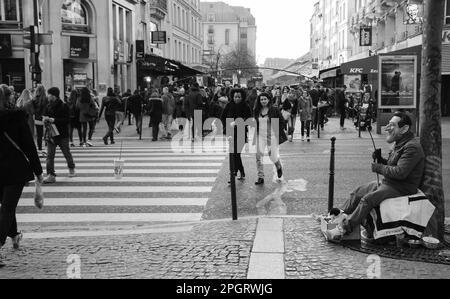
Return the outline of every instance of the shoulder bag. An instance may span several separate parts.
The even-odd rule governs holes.
[[[34,197],[35,205],[38,209],[42,209],[44,204],[44,195],[42,189],[41,184],[37,178],[35,180],[35,195]],[[22,150],[12,138],[5,132],[4,131],[4,135],[9,141],[13,146],[15,148],[21,153],[29,165],[31,165],[31,164],[28,158]]]

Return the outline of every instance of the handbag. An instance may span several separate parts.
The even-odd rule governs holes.
[[[44,196],[41,185],[38,179],[36,179],[35,182],[35,188],[36,186],[34,200],[35,201],[35,205],[38,209],[42,209],[44,204]],[[15,148],[21,153],[29,165],[31,165],[30,161],[29,160],[25,154],[13,139],[5,132],[4,133],[5,136],[13,146]]]
[[[92,102],[89,107],[88,116],[91,117],[98,117],[99,112],[99,108],[97,104],[94,102]]]
[[[282,115],[283,117],[286,121],[289,120],[289,119],[291,115],[291,113],[285,110],[281,110]]]

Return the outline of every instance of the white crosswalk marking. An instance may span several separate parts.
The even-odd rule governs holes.
[[[79,224],[114,223],[188,222],[200,220],[218,174],[226,158],[226,154],[221,147],[197,148],[183,148],[183,152],[171,150],[170,145],[146,147],[141,145],[137,146],[112,147],[72,148],[76,168],[77,178],[68,178],[67,163],[59,150],[55,157],[55,168],[57,175],[57,183],[43,186],[46,207],[41,211],[34,208],[34,182],[24,188],[23,195],[18,207],[17,219],[19,223],[32,225],[53,224],[69,225],[73,223]],[[123,179],[114,178],[114,160],[120,157],[125,161]],[[41,159],[44,170],[46,161]]]

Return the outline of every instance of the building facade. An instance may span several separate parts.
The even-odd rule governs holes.
[[[220,58],[237,49],[246,50],[251,57],[256,58],[256,35],[257,29],[255,19],[251,13],[250,9],[236,6],[231,6],[222,2],[202,2],[200,4],[203,23],[203,43],[204,62],[213,68],[216,67]]]
[[[67,92],[83,86],[98,90],[100,94],[105,94],[109,86],[123,92],[145,86],[142,81],[152,75],[156,77],[174,70],[184,69],[184,65],[174,61],[175,68],[170,68],[169,59],[175,59],[190,65],[200,64],[202,55],[201,20],[198,0],[107,0],[103,1],[85,0],[40,0],[38,9],[39,17],[39,32],[45,40],[40,40],[40,58],[39,63],[42,70],[42,83],[45,87],[56,86]],[[32,87],[30,50],[26,40],[27,29],[34,24],[35,11],[33,1],[17,0],[0,0],[0,41],[5,45],[0,50],[0,77],[3,83],[16,86],[19,91]],[[151,39],[154,32],[166,33],[161,40]],[[142,66],[143,60],[146,68],[144,73]],[[152,58],[158,59],[157,63],[153,63]],[[162,69],[167,72],[158,72]],[[151,57],[149,62],[146,57]]]
[[[169,17],[165,19],[163,29],[167,31],[168,41],[164,48],[164,56],[181,62],[191,67],[201,65],[203,44],[202,39],[202,23],[200,9],[200,0],[168,0],[168,5]]]
[[[321,71],[320,78],[331,85],[344,85],[345,76],[361,76],[360,82],[372,85],[374,90],[378,89],[379,67],[379,55],[397,54],[417,56],[418,64],[418,70],[420,71],[423,34],[422,26],[423,16],[423,0],[341,0],[333,1],[321,0],[315,4],[315,10],[311,20],[311,52],[313,56],[313,61],[317,62]],[[450,117],[450,4],[447,0],[445,12],[445,22],[443,34],[443,46],[442,73],[443,77],[442,94],[442,114]],[[371,34],[367,45],[361,45],[361,28],[368,28]]]

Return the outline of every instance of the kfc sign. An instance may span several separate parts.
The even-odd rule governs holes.
[[[362,68],[351,68],[350,71],[351,74],[362,74],[364,69]]]

